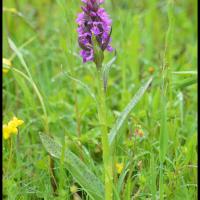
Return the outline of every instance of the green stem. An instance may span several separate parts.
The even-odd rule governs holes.
[[[9,173],[11,161],[12,161],[13,145],[12,142],[12,138],[10,138],[9,142],[10,148],[9,157],[7,170],[8,172]]]
[[[99,120],[101,128],[102,145],[103,151],[103,157],[105,182],[105,200],[112,200],[113,196],[112,185],[113,180],[112,163],[112,157],[110,153],[111,152],[110,149],[108,139],[107,121],[106,110],[106,106],[104,89],[103,84],[101,66],[97,67],[97,79],[98,99],[98,110]]]
[[[163,200],[164,199],[163,195],[164,197],[164,189],[163,185],[164,187],[163,180],[163,164],[161,161],[160,166],[160,170],[159,185],[159,194],[160,200]]]

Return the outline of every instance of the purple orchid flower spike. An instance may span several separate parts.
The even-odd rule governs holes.
[[[95,36],[97,42],[102,52],[105,50],[109,51],[113,51],[113,49],[110,44],[111,40],[111,29],[112,21],[109,17],[104,8],[99,7],[105,1],[103,0],[81,0],[84,4],[84,6],[82,6],[82,13],[78,14],[76,21],[78,25],[78,30],[77,28],[78,36],[78,42],[81,49],[80,54],[82,56],[83,60],[84,63],[90,61],[94,61],[95,59],[93,36]]]

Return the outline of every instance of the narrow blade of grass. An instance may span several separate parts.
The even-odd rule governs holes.
[[[153,154],[151,154],[150,157],[150,187],[152,195],[152,200],[156,200],[156,175],[157,177],[156,170],[155,159]]]
[[[167,120],[166,103],[166,99],[163,95],[161,104],[161,122],[160,139],[160,162],[164,162],[167,150],[168,143],[168,139],[167,124]]]

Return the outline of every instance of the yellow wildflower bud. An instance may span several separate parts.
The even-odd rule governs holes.
[[[124,167],[124,163],[116,163],[116,165],[115,166],[118,174],[122,174],[121,173]]]
[[[10,129],[7,125],[3,125],[3,137],[5,140],[9,138],[11,133]]]
[[[71,193],[73,193],[73,194],[77,192],[78,190],[77,186],[76,185],[72,185],[70,188]]]
[[[10,60],[3,58],[3,73],[6,74],[9,70],[9,69],[11,66],[12,65]]]

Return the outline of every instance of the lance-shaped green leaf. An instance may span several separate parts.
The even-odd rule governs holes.
[[[119,135],[120,131],[128,116],[132,110],[142,97],[152,81],[152,76],[138,91],[130,102],[123,111],[118,118],[115,124],[111,130],[109,136],[109,144],[112,145],[117,135]]]
[[[64,159],[65,165],[67,169],[72,175],[75,179],[82,187],[93,200],[103,200],[104,198],[104,190],[102,182],[98,179],[82,161],[73,153],[70,150],[66,149],[65,152]],[[53,139],[48,136],[48,135],[40,133],[40,137],[43,144],[48,153],[52,156],[59,159],[61,158],[62,150],[62,146]]]

